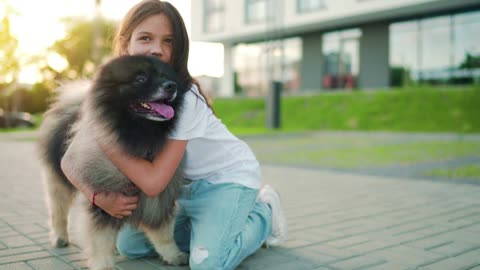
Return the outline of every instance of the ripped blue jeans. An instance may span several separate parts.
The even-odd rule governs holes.
[[[182,187],[182,192],[178,202],[180,207],[176,222],[174,238],[177,244],[181,250],[190,254],[189,269],[196,270],[204,269],[213,270],[227,270],[234,269],[247,257],[255,252],[271,233],[271,209],[263,203],[256,202],[257,190],[233,183],[217,184],[212,184],[206,181],[198,180]],[[138,258],[157,255],[153,247],[142,231],[127,226],[121,230],[117,239],[117,247],[120,253],[130,258]]]

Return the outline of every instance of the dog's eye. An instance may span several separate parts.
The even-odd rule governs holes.
[[[141,84],[147,81],[147,76],[143,74],[140,74],[136,76],[135,79],[135,83],[137,84]]]

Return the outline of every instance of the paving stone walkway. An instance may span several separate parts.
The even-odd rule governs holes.
[[[261,167],[265,182],[273,185],[281,192],[290,228],[290,239],[281,248],[261,249],[241,264],[239,270],[345,270],[349,269],[392,270],[420,269],[427,270],[480,270],[480,185],[424,181],[414,181],[397,178],[344,173],[268,165]],[[0,138],[0,270],[53,270],[86,268],[86,259],[76,245],[63,249],[51,249],[48,244],[47,214],[38,162],[34,150],[34,145],[29,134],[16,135],[2,134]],[[127,270],[152,269],[185,270],[189,267],[178,267],[164,266],[156,259],[128,260],[120,258],[116,269]]]

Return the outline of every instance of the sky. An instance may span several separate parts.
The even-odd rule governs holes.
[[[20,59],[23,59],[24,63],[20,76],[20,81],[26,83],[32,83],[41,79],[34,66],[28,64],[24,62],[29,56],[41,53],[53,44],[55,40],[63,38],[65,34],[65,29],[59,19],[71,16],[81,16],[92,18],[95,12],[95,0],[0,0],[0,17],[2,17],[5,9],[5,1],[18,13],[11,20],[12,33],[16,36],[19,42],[18,50]],[[194,76],[205,75],[215,77],[223,76],[223,48],[221,44],[198,42],[191,42],[189,65],[190,73]],[[102,0],[101,8],[102,16],[109,19],[120,21],[130,8],[140,0]],[[190,34],[191,17],[190,10],[190,0],[169,0],[180,12]],[[65,61],[57,55],[48,55],[48,62],[60,69],[66,65]]]

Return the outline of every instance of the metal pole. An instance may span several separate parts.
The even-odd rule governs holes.
[[[285,53],[283,37],[283,26],[284,4],[284,0],[273,2],[273,3],[277,4],[276,9],[277,11],[273,19],[271,32],[271,39],[268,43],[272,45],[268,52],[267,69],[271,71],[268,74],[268,90],[266,102],[267,128],[274,129],[280,128],[281,124],[281,120],[280,116],[281,112],[281,106],[280,106],[282,87],[285,80],[284,76],[285,70]],[[280,49],[280,57],[274,55],[276,48]]]
[[[101,59],[102,37],[103,36],[102,29],[101,8],[101,0],[95,0],[95,15],[93,23],[92,42],[92,58],[95,65],[96,66],[100,65]]]
[[[267,104],[267,127],[273,129],[277,129],[281,127],[281,119],[280,115],[281,111],[281,105],[280,107],[281,102],[282,82],[278,81],[272,81],[269,91],[268,95]]]

